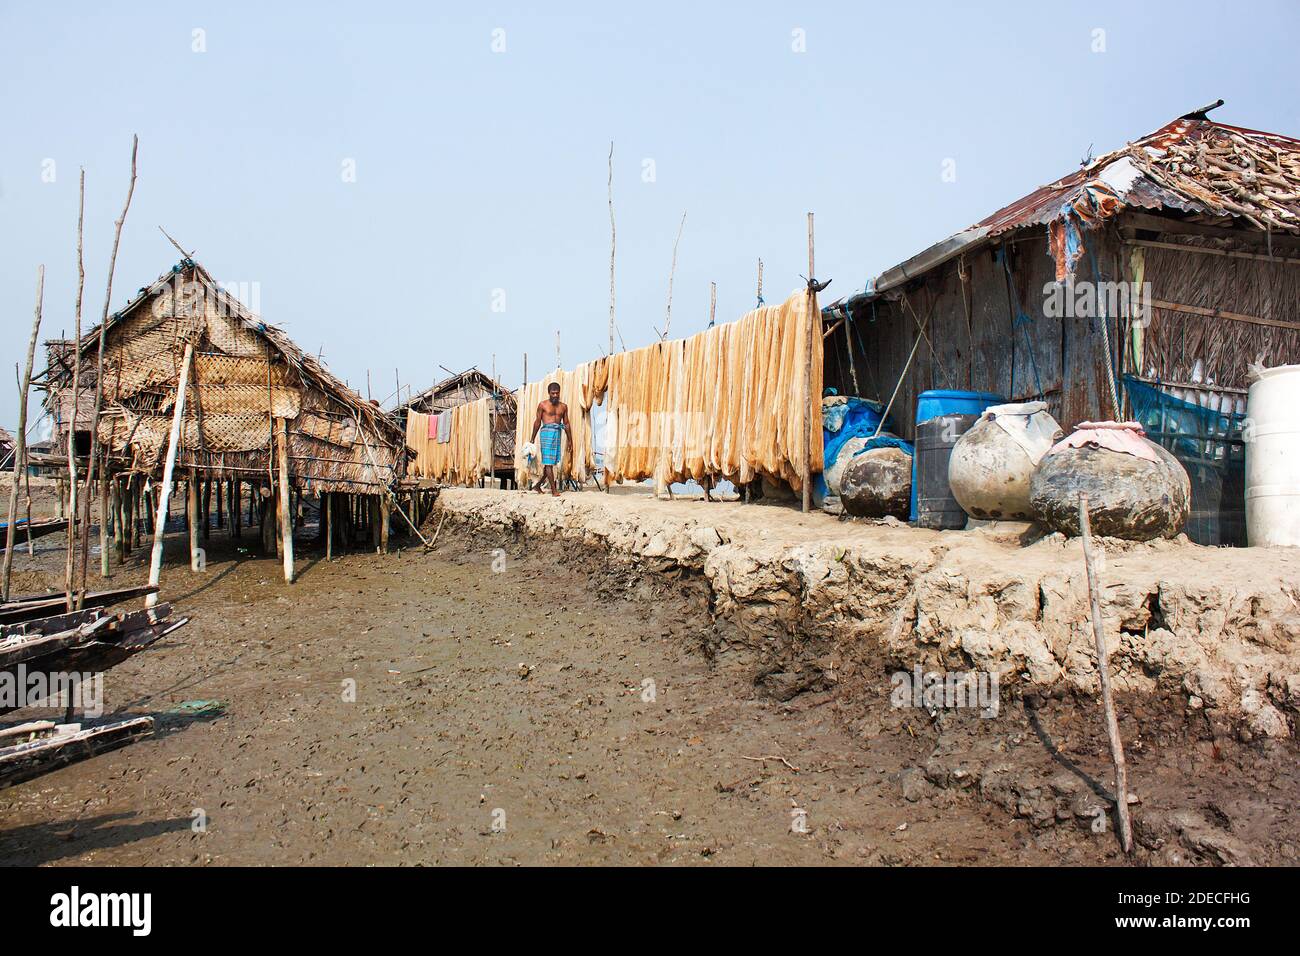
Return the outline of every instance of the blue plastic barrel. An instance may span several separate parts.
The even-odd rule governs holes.
[[[945,415],[979,415],[987,408],[993,405],[1005,403],[1005,399],[993,393],[953,390],[931,390],[920,393],[917,402],[916,424],[920,424],[933,418]]]
[[[917,426],[940,416],[955,415],[979,416],[989,406],[1005,403],[1006,399],[993,393],[957,390],[928,390],[918,395],[916,421]],[[921,454],[919,445],[913,459],[911,508],[910,520],[914,522],[918,519],[918,477],[917,460]]]

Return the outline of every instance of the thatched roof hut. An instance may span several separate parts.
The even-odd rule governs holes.
[[[496,397],[493,430],[493,446],[497,474],[512,473],[514,466],[514,447],[517,416],[517,403],[515,395],[510,389],[477,368],[473,367],[463,372],[449,376],[403,402],[391,413],[404,428],[408,411],[432,415],[487,397]]]
[[[219,285],[202,265],[188,258],[168,270],[110,318],[105,335],[103,405],[98,431],[109,452],[109,471],[161,475],[186,345],[193,346],[193,363],[176,466],[197,471],[201,479],[264,481],[273,469],[273,440],[282,420],[287,431],[290,484],[306,492],[378,493],[403,473],[406,456],[403,430],[374,402],[365,400],[333,375],[316,357],[302,351],[282,330],[261,320]],[[72,343],[47,342],[48,368],[38,383],[48,391],[46,406],[55,417],[58,446],[66,453],[71,414]],[[93,404],[99,337],[98,326],[82,337],[82,383],[73,430],[81,453],[89,448],[89,411]]]

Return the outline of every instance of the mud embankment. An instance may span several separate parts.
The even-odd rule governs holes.
[[[446,489],[438,502],[452,522],[490,534],[509,533],[589,549],[611,568],[672,574],[695,586],[714,619],[704,649],[719,662],[752,669],[759,687],[779,698],[866,680],[877,684],[895,670],[976,671],[997,674],[1002,693],[1059,696],[1063,692],[1094,693],[1098,683],[1082,552],[1077,540],[1007,531],[925,532],[895,524],[848,522],[771,507],[675,502],[588,493],[559,498],[472,489]],[[1215,735],[1279,738],[1292,736],[1300,713],[1300,558],[1284,549],[1209,549],[1178,540],[1140,544],[1102,539],[1102,606],[1116,688],[1121,695],[1161,700],[1163,715],[1207,725]]]

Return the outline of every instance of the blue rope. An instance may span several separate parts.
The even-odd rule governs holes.
[[[1005,255],[1005,246],[998,248],[996,255],[997,260],[1003,267],[1008,280],[1013,299],[1012,306],[1017,313],[1013,321],[1013,327],[1021,327],[1024,332],[1037,392],[1037,396],[1041,401],[1045,397],[1031,337],[1028,329],[1033,320],[1020,307],[1020,298],[1016,284]],[[1012,372],[1011,395],[1014,396],[1014,376],[1015,366],[1012,362]]]

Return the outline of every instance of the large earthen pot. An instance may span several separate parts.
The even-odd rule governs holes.
[[[1191,493],[1189,477],[1181,464],[1165,449],[1143,437],[1139,440],[1149,446],[1153,460],[1095,445],[1071,447],[1062,442],[1045,455],[1032,475],[1030,496],[1035,518],[1051,529],[1073,536],[1079,534],[1079,492],[1087,494],[1089,520],[1092,534],[1142,541],[1177,535],[1183,528],[1189,515]]]
[[[1062,436],[1062,430],[1041,401],[1023,404],[994,406],[984,411],[979,418],[955,443],[949,459],[949,483],[953,496],[968,515],[980,519],[1025,519],[1031,517],[1030,484],[1034,470],[1043,457]]]
[[[840,478],[840,500],[845,511],[852,516],[877,518],[892,516],[906,519],[910,513],[912,457],[900,448],[887,446],[872,449],[855,455],[843,471]]]

